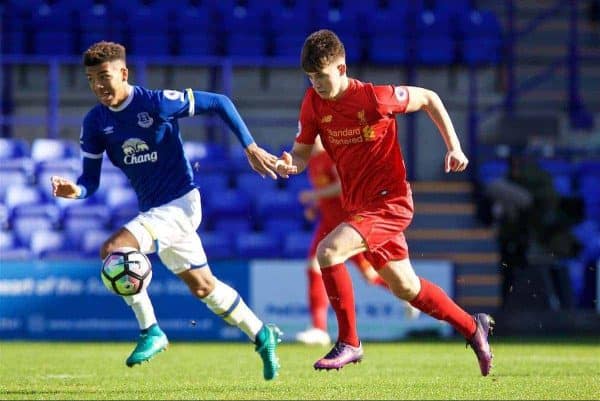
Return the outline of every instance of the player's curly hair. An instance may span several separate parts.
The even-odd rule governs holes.
[[[343,44],[337,35],[331,30],[322,29],[312,33],[306,39],[303,46],[301,54],[301,63],[302,67],[305,72],[316,72],[328,65],[336,59],[340,57],[345,57],[345,49]]]
[[[118,43],[112,42],[102,41],[93,44],[83,53],[83,62],[85,66],[95,66],[103,63],[109,61],[119,60],[126,61],[126,51],[124,46]]]

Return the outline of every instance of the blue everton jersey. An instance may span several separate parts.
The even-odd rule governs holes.
[[[185,194],[194,188],[192,169],[184,153],[178,122],[179,118],[191,116],[195,114],[194,93],[190,88],[182,92],[171,90],[149,90],[135,85],[127,99],[118,109],[98,104],[85,117],[80,138],[81,146],[84,158],[101,159],[105,151],[112,163],[125,173],[137,195],[140,211],[146,211],[153,207],[163,205]]]

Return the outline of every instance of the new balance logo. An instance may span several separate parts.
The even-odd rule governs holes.
[[[322,123],[331,123],[332,121],[332,115],[326,115],[322,117],[321,122]]]

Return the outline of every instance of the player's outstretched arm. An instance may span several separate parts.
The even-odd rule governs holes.
[[[409,101],[405,112],[414,112],[422,109],[425,110],[436,125],[446,145],[447,149],[444,165],[446,172],[457,172],[464,171],[468,164],[468,160],[461,148],[460,142],[456,133],[449,115],[440,97],[434,92],[430,90],[418,87],[408,87],[409,93]]]
[[[53,196],[71,199],[76,199],[80,197],[81,193],[81,188],[75,183],[65,178],[58,176],[52,176],[51,178],[52,190]]]
[[[306,167],[312,151],[313,145],[302,144],[297,142],[295,142],[292,149],[289,153],[285,151],[283,152],[281,157],[276,161],[275,168],[276,172],[283,178],[289,178],[289,175],[302,173]]]

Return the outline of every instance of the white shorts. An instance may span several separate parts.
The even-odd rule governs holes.
[[[176,274],[182,273],[192,267],[200,267],[207,264],[207,259],[199,236],[196,231],[202,219],[202,213],[200,195],[199,190],[195,189],[186,194],[164,205],[152,208],[146,212],[142,212],[124,226],[137,240],[142,253],[152,253],[156,252],[161,260],[169,270]]]

